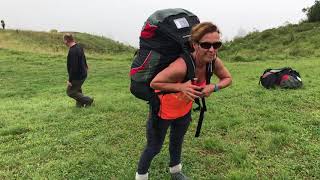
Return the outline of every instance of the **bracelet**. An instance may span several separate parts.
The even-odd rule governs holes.
[[[213,92],[215,92],[219,91],[219,88],[217,84],[214,84],[214,88]]]

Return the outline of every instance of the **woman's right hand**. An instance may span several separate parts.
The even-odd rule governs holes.
[[[180,91],[184,94],[184,96],[188,98],[189,100],[194,101],[194,99],[201,97],[202,97],[203,93],[201,92],[202,88],[198,86],[194,85],[193,85],[191,80],[188,81],[180,84],[180,89],[179,87]]]

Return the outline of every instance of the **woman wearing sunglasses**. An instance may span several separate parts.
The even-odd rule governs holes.
[[[195,50],[191,54],[196,65],[195,74],[197,78],[193,81],[184,82],[187,72],[187,66],[181,57],[177,59],[165,69],[156,75],[150,85],[153,89],[160,91],[178,92],[177,93],[161,94],[159,96],[160,101],[159,122],[157,122],[157,129],[153,128],[151,120],[153,118],[149,118],[147,128],[147,145],[140,158],[136,175],[136,179],[148,179],[148,172],[152,159],[160,152],[169,126],[171,126],[170,131],[170,142],[169,146],[170,158],[169,169],[172,179],[182,180],[184,179],[188,179],[182,172],[181,155],[183,140],[191,120],[191,113],[190,113],[194,99],[201,97],[208,97],[214,92],[216,92],[230,85],[232,81],[231,75],[217,55],[218,50],[222,44],[220,40],[220,33],[216,25],[209,22],[205,22],[199,24],[192,28],[190,40],[191,47]],[[206,84],[206,65],[211,62],[214,63],[214,73],[220,80],[215,84]]]

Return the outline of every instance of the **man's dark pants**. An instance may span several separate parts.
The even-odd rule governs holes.
[[[76,100],[77,103],[76,104],[78,107],[82,107],[84,105],[91,105],[92,101],[93,101],[92,98],[83,95],[81,86],[82,86],[85,80],[85,79],[83,80],[72,80],[71,82],[72,86],[68,86],[66,91],[68,96]]]

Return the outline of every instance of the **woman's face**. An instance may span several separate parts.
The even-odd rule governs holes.
[[[218,32],[211,32],[213,33],[208,33],[203,36],[198,43],[194,43],[193,46],[197,55],[200,60],[206,62],[204,63],[208,63],[215,59],[218,49],[221,45],[220,36]]]

